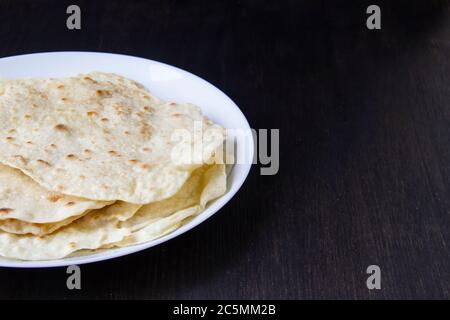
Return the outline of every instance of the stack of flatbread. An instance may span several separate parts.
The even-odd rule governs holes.
[[[1,80],[0,85],[0,257],[27,260],[42,260],[57,259],[91,250],[128,246],[149,241],[167,234],[204,210],[207,203],[226,193],[226,171],[221,157],[225,135],[224,129],[203,116],[199,108],[189,104],[166,103],[155,97],[138,83],[114,74],[96,72],[67,78]]]

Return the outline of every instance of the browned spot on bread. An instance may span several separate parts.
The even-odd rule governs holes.
[[[141,164],[140,167],[145,170],[147,170],[151,168],[151,165],[147,164]]]
[[[32,107],[35,108],[39,108],[39,106],[35,104],[32,104]]]
[[[74,242],[70,242],[69,245],[71,248],[76,248],[76,243]]]
[[[58,147],[54,144],[50,144],[49,147],[53,148],[57,148]]]
[[[95,81],[93,79],[88,76],[86,76],[82,79],[89,81]]]
[[[38,238],[39,240],[43,240],[47,239],[47,236],[43,235],[44,236],[39,236]]]
[[[126,135],[129,135],[131,133],[128,131],[124,131],[125,136]]]
[[[12,140],[16,140],[12,137],[8,136],[7,138],[6,136],[6,140],[9,142],[14,141]]]
[[[179,117],[182,115],[179,113],[175,113],[171,115],[174,117]]]
[[[131,164],[137,164],[139,161],[135,159],[132,159],[127,161]]]
[[[143,136],[148,138],[150,136],[151,132],[150,126],[146,123],[144,123],[141,127],[139,131],[142,136],[143,134]]]
[[[101,121],[103,122],[107,122],[110,120],[107,118],[102,118]]]
[[[153,109],[149,106],[145,106],[142,108],[146,111],[150,111]]]
[[[119,155],[116,151],[112,150],[108,151],[109,154],[114,156],[118,156]]]
[[[62,124],[59,124],[55,126],[55,130],[63,132],[65,132],[69,131],[68,127],[66,125]]]
[[[169,106],[176,106],[178,104],[173,102],[169,104],[171,105]]]
[[[136,113],[138,117],[142,117],[141,118],[145,116],[144,113],[140,112],[138,112]]]
[[[65,87],[63,86],[65,85],[61,84],[57,86],[58,89],[62,89]]]
[[[80,175],[79,177],[81,180],[85,180],[86,177],[84,175]]]
[[[31,141],[28,141],[25,143],[30,145],[34,143]]]
[[[48,162],[44,160],[40,159],[38,159],[37,162],[44,165],[49,166],[50,166],[52,165]]]
[[[53,194],[51,195],[47,198],[50,202],[56,202],[63,197],[61,196],[63,195]]]
[[[65,97],[64,97],[60,99],[62,100],[60,101],[67,102],[69,99]]]
[[[83,152],[87,155],[93,154],[92,153],[92,151],[88,149],[85,149]]]
[[[32,118],[30,114],[29,116],[28,114],[24,116],[24,119],[29,120]]]
[[[97,96],[105,96],[110,94],[111,93],[107,90],[97,90],[96,93]]]
[[[150,152],[151,150],[151,149],[147,147],[143,147],[145,148],[142,148],[142,151],[146,152]]]
[[[17,131],[15,129],[11,129],[7,132],[10,133],[14,133]]]
[[[69,207],[75,205],[75,202],[68,202],[64,205]]]
[[[87,114],[89,117],[95,116],[98,114],[94,111],[88,111]]]
[[[115,228],[120,229],[121,227],[121,222],[119,221],[118,220],[115,224]]]
[[[78,158],[73,154],[70,154],[66,156],[66,159],[70,160],[74,160]]]
[[[103,128],[103,132],[106,134],[110,134],[110,130],[104,129]]]
[[[8,214],[14,210],[10,208],[0,208],[0,214]]]

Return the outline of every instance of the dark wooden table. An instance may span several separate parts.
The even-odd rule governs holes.
[[[0,298],[187,299],[299,299],[450,298],[450,5],[443,1],[326,1],[263,1],[249,0],[215,1],[86,1],[0,0],[0,56],[55,50],[84,50],[122,53],[154,59],[184,68],[215,84],[235,100],[247,116],[253,128],[279,128],[281,137],[280,172],[274,176],[260,176],[257,165],[238,195],[210,220],[185,235],[146,251],[110,261],[82,266],[82,291],[67,291],[65,269],[28,270],[0,269]],[[69,31],[66,27],[66,7],[75,2],[82,9],[82,31]],[[381,5],[383,29],[374,31],[366,29],[366,7],[372,3]],[[366,288],[366,267],[379,264],[382,274],[382,290],[371,291]]]

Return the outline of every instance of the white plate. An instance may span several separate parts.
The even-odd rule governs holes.
[[[77,52],[51,52],[0,58],[0,78],[48,77],[62,77],[95,71],[113,72],[140,82],[158,97],[168,101],[189,102],[200,106],[205,115],[226,128],[250,130],[249,125],[244,115],[231,99],[218,89],[206,81],[188,72],[169,65],[146,59],[122,55],[103,53]],[[246,160],[246,164],[235,165],[229,177],[227,193],[209,205],[205,211],[187,224],[166,236],[143,244],[96,253],[91,255],[47,261],[23,261],[4,259],[0,259],[0,266],[7,267],[26,267],[26,268],[63,266],[89,263],[113,258],[129,254],[149,248],[169,240],[193,228],[210,217],[229,201],[242,185],[248,174],[252,163]],[[246,153],[246,159],[252,159],[254,151],[253,141],[241,135],[235,135],[236,147],[236,157]]]

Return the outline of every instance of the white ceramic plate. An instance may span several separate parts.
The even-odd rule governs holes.
[[[189,102],[200,106],[205,115],[226,128],[250,130],[249,125],[244,115],[231,99],[218,89],[206,81],[188,72],[169,65],[146,59],[129,56],[105,53],[75,52],[49,52],[9,57],[0,59],[0,78],[48,77],[62,77],[95,71],[113,72],[140,82],[158,97],[166,101]],[[76,264],[82,264],[105,260],[137,252],[167,241],[193,228],[210,217],[229,201],[242,185],[248,174],[252,163],[246,160],[246,164],[235,165],[229,177],[227,193],[209,205],[205,211],[187,224],[166,236],[143,244],[96,253],[91,255],[48,261],[23,261],[4,259],[0,259],[0,266],[7,267],[24,267],[28,268],[66,266]],[[241,135],[235,135],[237,157],[244,155],[248,159],[252,159],[254,150],[253,141]]]

